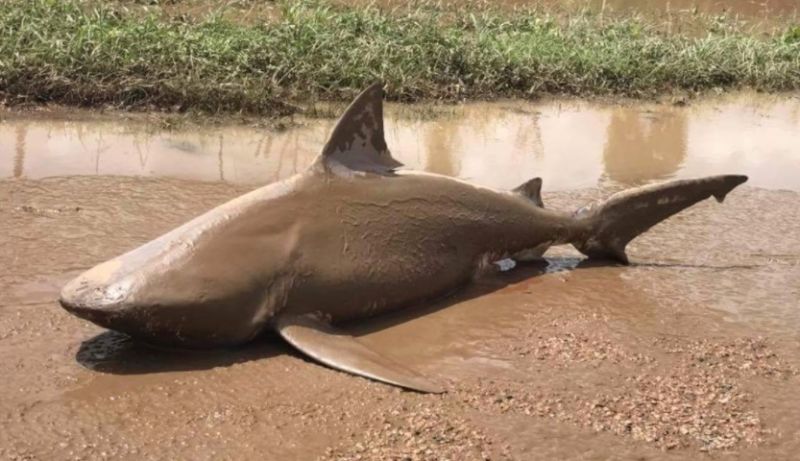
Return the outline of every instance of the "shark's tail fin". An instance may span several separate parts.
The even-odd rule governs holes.
[[[583,229],[571,243],[580,251],[591,258],[614,259],[627,265],[628,259],[625,250],[626,245],[637,236],[663,220],[696,203],[712,196],[721,202],[730,191],[747,180],[745,175],[723,175],[689,180],[679,180],[646,186],[621,192],[613,195],[606,201],[582,208],[575,213],[575,218],[584,223]]]

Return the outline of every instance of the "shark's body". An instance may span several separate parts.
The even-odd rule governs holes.
[[[747,178],[740,176],[724,176],[656,185],[620,194],[597,207],[570,214],[543,209],[540,194],[541,181],[536,178],[509,192],[475,186],[449,177],[417,172],[398,172],[383,139],[382,90],[376,85],[362,93],[345,113],[319,159],[308,170],[286,181],[263,187],[231,201],[134,250],[91,269],[66,285],[60,303],[74,314],[148,342],[193,347],[226,346],[245,342],[270,328],[310,356],[333,367],[416,390],[436,392],[440,388],[414,372],[365,348],[356,340],[335,331],[332,324],[409,306],[451,292],[493,261],[530,251],[541,254],[549,245],[571,243],[589,256],[610,257],[626,263],[625,244],[644,230],[680,210],[712,195],[719,199]]]

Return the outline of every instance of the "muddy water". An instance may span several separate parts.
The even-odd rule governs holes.
[[[478,103],[455,107],[421,108],[390,108],[387,124],[387,140],[395,156],[411,168],[459,177],[496,188],[512,187],[536,175],[544,177],[545,190],[564,190],[600,186],[632,186],[655,180],[734,172],[750,175],[750,185],[772,189],[800,190],[798,152],[800,141],[800,97],[775,98],[739,95],[684,107],[664,105],[593,105],[577,102],[556,102],[540,104]],[[160,130],[140,123],[96,120],[78,121],[9,117],[0,127],[0,178],[36,179],[72,175],[115,175],[165,177],[255,185],[283,179],[304,169],[318,152],[335,120],[297,120],[299,126],[279,132],[236,126]]]
[[[723,205],[705,202],[653,229],[630,246],[631,266],[588,265],[567,248],[551,252],[547,261],[484,278],[440,303],[346,327],[367,343],[445,384],[451,392],[440,397],[412,394],[315,366],[272,337],[235,350],[188,352],[151,349],[67,315],[54,301],[60,285],[83,269],[133,247],[258,184],[285,177],[304,167],[318,150],[332,122],[302,121],[302,126],[278,133],[235,127],[160,132],[142,124],[96,120],[83,122],[9,116],[0,126],[0,377],[0,459],[688,459],[791,459],[800,449],[800,407],[796,402],[800,356],[800,230],[800,114],[797,98],[760,99],[742,95],[685,107],[502,103],[436,110],[438,117],[395,106],[386,127],[390,145],[407,165],[507,188],[537,173],[545,178],[547,207],[570,210],[626,186],[667,178],[731,172],[749,173],[752,182],[732,193]]]

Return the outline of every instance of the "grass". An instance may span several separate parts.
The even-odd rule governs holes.
[[[199,19],[133,13],[117,5],[75,0],[6,0],[0,4],[0,92],[7,102],[53,102],[71,105],[270,114],[294,112],[292,101],[345,100],[374,80],[384,80],[389,98],[397,100],[529,97],[544,95],[614,95],[646,97],[666,92],[693,91],[747,86],[764,92],[800,89],[800,27],[786,27],[784,31],[765,35],[748,30],[725,18],[707,18],[702,34],[670,34],[637,18],[604,19],[592,14],[577,14],[562,21],[533,11],[493,11],[449,13],[446,19],[434,10],[422,8],[390,13],[376,8],[351,9],[316,1],[278,2],[280,14],[277,20],[255,24],[233,22],[218,14]]]

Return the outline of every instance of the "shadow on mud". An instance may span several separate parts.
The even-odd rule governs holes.
[[[615,261],[603,260],[591,260],[580,257],[560,257],[545,259],[547,260],[519,263],[512,271],[500,272],[485,276],[442,299],[416,307],[411,307],[365,320],[353,321],[341,327],[354,336],[361,336],[424,316],[431,314],[437,311],[502,289],[509,285],[516,284],[544,274],[567,271],[575,271],[588,269],[621,265]],[[628,267],[685,268],[716,270],[747,269],[758,267],[758,264],[750,265],[714,266],[664,262],[633,261]]]
[[[196,350],[157,348],[135,340],[124,334],[113,331],[106,331],[82,343],[75,357],[77,362],[87,368],[104,373],[119,374],[139,374],[210,369],[218,367],[225,367],[254,360],[258,360],[292,352],[290,347],[276,338],[265,335],[245,345],[239,347],[210,350]]]
[[[551,272],[576,269],[599,264],[576,258],[561,258],[556,260],[538,261],[520,263],[512,270],[485,275],[457,291],[441,299],[423,304],[418,307],[411,307],[382,315],[366,320],[355,321],[347,323],[341,327],[354,336],[361,336],[421,317],[425,316],[457,304],[498,291],[509,285],[521,282],[528,279]]]
[[[82,343],[76,355],[76,361],[86,368],[105,373],[120,374],[143,374],[176,371],[198,370],[229,366],[254,360],[264,359],[283,354],[290,354],[307,361],[312,361],[296,351],[273,334],[263,334],[253,341],[240,347],[209,350],[193,350],[158,348],[136,341],[124,334],[112,331],[106,331]],[[456,292],[439,300],[368,319],[349,322],[340,327],[352,336],[361,336],[419,318],[468,300],[483,296],[528,279],[548,273],[589,269],[595,267],[606,267],[616,263],[605,261],[590,261],[582,258],[562,257],[535,262],[519,263],[513,270],[487,275]],[[752,266],[721,267],[664,263],[633,262],[632,267],[688,267],[712,269],[748,268]]]
[[[125,334],[112,331],[106,331],[82,343],[76,354],[76,361],[84,367],[98,372],[123,375],[198,370],[229,366],[254,360],[264,359],[283,354],[290,354],[310,362],[314,362],[298,352],[273,334],[263,334],[251,342],[240,347],[209,350],[191,350],[154,347],[135,340]],[[553,263],[535,262],[521,264],[511,271],[489,275],[442,299],[372,318],[342,325],[343,329],[354,336],[359,336],[427,315],[458,303],[494,292],[506,286],[553,270]],[[573,267],[584,264],[566,264]]]

